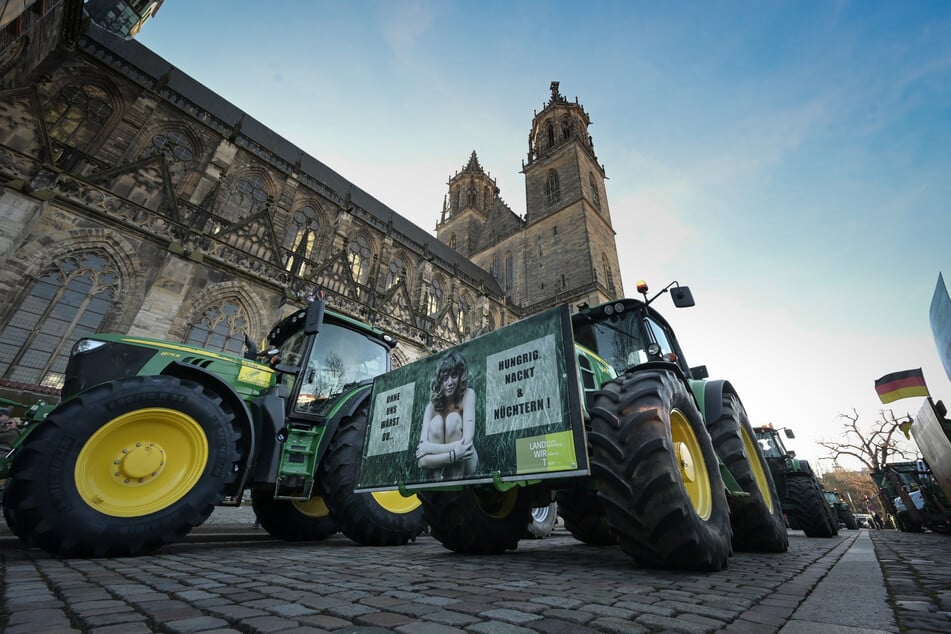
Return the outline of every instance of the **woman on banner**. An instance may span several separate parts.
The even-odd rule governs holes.
[[[431,399],[424,413],[421,435],[416,455],[420,467],[432,470],[434,479],[441,480],[458,479],[475,473],[478,467],[478,456],[473,444],[475,429],[475,391],[469,386],[471,377],[464,358],[456,352],[449,352],[438,367],[431,385]]]

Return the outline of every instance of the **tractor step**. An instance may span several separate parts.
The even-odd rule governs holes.
[[[297,429],[291,428],[288,433],[281,456],[275,487],[275,499],[293,499],[306,500],[311,498],[314,485],[318,450],[323,434],[323,429]]]

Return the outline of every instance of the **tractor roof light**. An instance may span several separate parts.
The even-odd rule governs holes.
[[[636,289],[638,293],[645,294],[645,296],[648,291],[648,286],[645,280],[638,280],[636,284]]]

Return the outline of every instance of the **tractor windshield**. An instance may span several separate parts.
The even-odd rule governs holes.
[[[785,456],[785,449],[775,432],[767,431],[757,434],[757,440],[765,458],[781,458]]]
[[[296,408],[300,411],[311,411],[324,400],[340,394],[348,386],[374,378],[389,370],[389,350],[383,343],[358,331],[337,324],[325,322],[316,338],[308,360],[302,364],[298,378],[301,382]]]
[[[602,320],[575,325],[575,339],[582,345],[595,352],[612,366],[619,375],[631,367],[649,360],[647,349],[649,344],[642,335],[641,323],[644,319],[637,310],[613,315]]]

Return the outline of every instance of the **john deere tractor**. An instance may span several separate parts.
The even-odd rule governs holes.
[[[59,405],[32,412],[11,456],[1,458],[0,470],[10,472],[3,496],[4,519],[23,542],[66,557],[141,555],[176,541],[205,521],[217,504],[239,505],[247,489],[262,528],[284,540],[321,540],[339,531],[362,545],[397,545],[413,539],[425,528],[418,498],[391,493],[353,493],[367,421],[367,404],[374,376],[388,371],[394,340],[373,328],[325,309],[324,299],[319,297],[271,329],[264,355],[251,350],[244,358],[179,344],[127,335],[95,335],[78,341],[69,360]]]
[[[517,547],[532,519],[532,509],[543,508],[554,498],[565,528],[576,538],[590,544],[616,544],[637,561],[649,566],[699,570],[722,570],[732,550],[784,552],[789,544],[780,504],[766,463],[738,394],[727,380],[705,380],[705,369],[689,367],[671,326],[650,304],[668,290],[678,308],[695,305],[690,289],[673,283],[648,300],[646,283],[637,285],[644,299],[621,299],[596,306],[583,305],[572,315],[567,306],[552,310],[554,326],[536,315],[446,352],[468,358],[478,399],[474,438],[436,446],[452,469],[460,455],[478,454],[479,466],[470,476],[452,479],[425,475],[416,463],[419,409],[400,410],[397,403],[413,399],[414,406],[426,396],[416,387],[431,374],[433,361],[424,360],[378,378],[373,397],[388,418],[373,417],[361,475],[362,491],[386,482],[407,493],[417,490],[431,534],[452,552],[480,554],[500,553]],[[569,403],[565,410],[550,407],[554,401]],[[410,441],[386,442],[402,433]]]
[[[779,430],[769,426],[762,426],[754,429],[757,438],[767,462],[781,499],[783,511],[787,515],[791,529],[802,529],[807,537],[832,537],[838,533],[838,520],[834,510],[827,500],[821,484],[807,461],[797,459],[794,452],[787,450],[780,437]],[[787,438],[796,438],[794,433],[791,429],[783,428]]]

